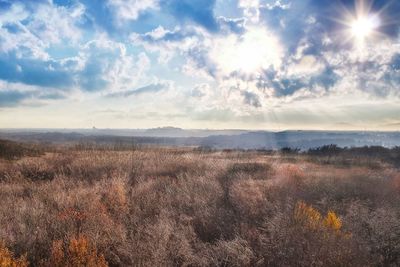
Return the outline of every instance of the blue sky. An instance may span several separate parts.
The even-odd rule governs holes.
[[[335,129],[400,130],[400,1],[381,0],[167,0],[0,0],[0,128],[91,128],[144,128],[164,126],[174,126],[186,128],[238,128],[283,130],[288,129]]]

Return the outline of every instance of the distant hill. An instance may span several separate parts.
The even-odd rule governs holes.
[[[185,137],[190,133],[180,128],[172,127],[161,127],[159,128],[154,128],[145,130],[144,134],[145,136],[160,137]]]
[[[29,132],[29,130],[19,131],[0,131],[0,137],[4,139],[44,143],[78,143],[87,142],[103,144],[133,144],[176,146],[190,146],[207,147],[221,149],[278,149],[286,147],[305,149],[313,148],[331,144],[335,144],[341,147],[351,147],[374,146],[393,147],[400,146],[400,132],[368,132],[354,131],[350,132],[342,131],[287,131],[279,132],[257,131],[233,130],[187,130],[179,128],[169,127],[164,127],[145,130],[115,130],[111,129],[107,130],[75,130],[69,133],[67,130],[59,131]]]
[[[164,127],[145,129],[102,129],[94,127],[90,129],[0,129],[0,135],[9,134],[7,135],[18,134],[18,135],[25,134],[37,134],[50,133],[55,134],[59,133],[66,134],[80,134],[86,136],[120,136],[149,137],[204,137],[216,135],[237,135],[249,132],[248,130],[228,130],[194,129],[185,129],[174,127]]]
[[[201,130],[194,129],[186,130],[181,128],[171,127],[162,127],[158,128],[154,128],[146,130],[143,132],[143,136],[154,137],[207,137],[217,135],[239,135],[247,132],[249,131],[243,130],[210,130],[204,129],[206,130]]]

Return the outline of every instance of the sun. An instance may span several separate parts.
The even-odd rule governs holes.
[[[360,41],[364,41],[366,38],[371,36],[374,32],[378,26],[378,19],[374,16],[364,16],[354,20],[351,24],[351,31],[353,35],[356,39]]]
[[[343,26],[342,30],[340,30],[343,43],[353,42],[354,47],[364,49],[368,43],[373,43],[380,38],[384,37],[384,35],[381,31],[381,28],[385,26],[388,22],[384,15],[383,9],[375,10],[373,8],[374,0],[354,0],[354,8],[348,7],[350,6],[339,5],[338,9],[339,9],[342,15],[332,19]]]

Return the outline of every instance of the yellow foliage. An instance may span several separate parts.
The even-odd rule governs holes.
[[[325,226],[331,229],[336,230],[340,230],[342,226],[342,222],[341,221],[338,217],[333,211],[329,211],[324,221]]]
[[[295,220],[303,224],[308,227],[312,228],[313,229],[317,228],[320,225],[321,221],[321,214],[311,206],[310,206],[305,203],[301,201],[302,202],[298,202],[297,207],[296,205],[294,216]]]
[[[28,262],[25,256],[18,258],[20,259],[15,259],[13,254],[4,244],[0,242],[0,267],[27,267],[29,263]]]
[[[333,211],[329,211],[323,220],[320,213],[311,206],[301,201],[297,203],[295,210],[294,216],[295,220],[304,225],[312,229],[322,228],[323,227],[327,228],[331,230],[339,231],[342,227],[342,223],[338,216]]]
[[[103,255],[98,255],[96,248],[92,246],[86,237],[80,235],[80,236],[71,238],[68,247],[64,248],[62,241],[57,241],[53,242],[51,257],[49,264],[50,266],[59,267],[63,266],[70,267],[107,267],[108,265]]]

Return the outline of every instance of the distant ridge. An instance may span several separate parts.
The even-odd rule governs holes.
[[[168,126],[169,127],[165,127],[153,128],[145,130],[144,132],[146,136],[163,137],[183,137],[187,136],[188,133],[184,130],[181,128],[174,127]]]
[[[208,147],[220,149],[278,149],[286,147],[304,149],[314,148],[326,145],[335,144],[341,147],[379,146],[388,147],[400,146],[400,132],[377,132],[355,131],[285,131],[279,132],[257,131],[233,130],[188,130],[172,127],[157,128],[140,130],[133,130],[125,129],[121,130],[113,129],[79,130],[79,129],[68,132],[67,130],[55,131],[46,131],[40,132],[36,130],[31,132],[28,130],[0,131],[0,138],[11,140],[46,143],[66,143],[89,142],[108,144],[119,143],[134,144],[177,146],[185,146]]]

